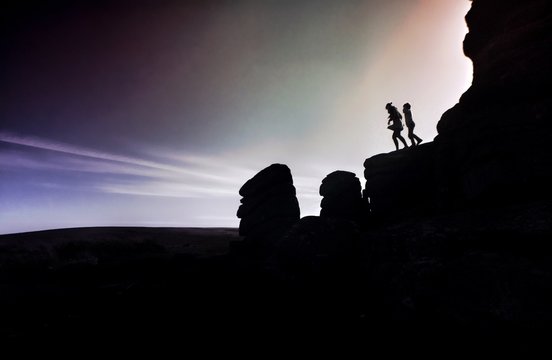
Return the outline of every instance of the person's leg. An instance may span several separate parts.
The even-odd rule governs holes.
[[[423,140],[416,135],[415,135],[413,131],[415,126],[411,126],[413,127],[409,128],[409,137],[413,143],[414,146],[414,139],[417,141],[416,145],[419,145]]]
[[[408,137],[410,140],[412,144],[412,146],[415,146],[416,144],[414,140],[413,128],[408,128]]]
[[[392,138],[395,145],[397,151],[399,148],[398,142],[397,140],[397,136],[395,132],[394,131]]]
[[[399,140],[401,140],[402,144],[403,142],[405,148],[408,148],[408,146],[404,138],[400,135],[398,135]]]
[[[409,147],[408,146],[408,144],[407,144],[405,139],[401,136],[399,134],[399,140],[401,140],[405,148]]]

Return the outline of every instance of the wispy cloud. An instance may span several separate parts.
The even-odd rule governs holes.
[[[98,186],[98,189],[107,193],[146,196],[170,197],[187,198],[202,198],[236,196],[236,190],[227,188],[192,185],[180,183],[174,183],[159,181],[144,182],[129,184],[105,184]]]
[[[0,132],[0,142],[6,143],[0,152],[0,167],[13,169],[22,176],[28,176],[32,185],[44,191],[90,193],[125,196],[125,198],[114,198],[123,203],[130,201],[141,203],[150,201],[146,197],[156,198],[156,206],[172,198],[178,203],[180,199],[189,199],[194,204],[221,204],[219,208],[211,208],[198,211],[191,207],[178,211],[186,214],[186,221],[193,224],[209,225],[211,220],[218,224],[236,225],[235,211],[239,205],[239,188],[267,164],[263,163],[240,163],[240,157],[235,154],[226,153],[219,156],[180,151],[173,149],[155,149],[137,144],[134,152],[142,155],[128,156],[124,154],[101,151],[36,137],[20,136]],[[293,165],[290,165],[303,215],[318,214],[321,197],[318,193],[319,184],[324,175],[316,173],[294,173]],[[159,216],[165,221],[175,216],[170,212]],[[167,201],[167,207],[172,208],[175,202]],[[102,223],[111,219],[107,214]],[[182,203],[183,208],[187,206],[187,201]],[[126,209],[127,213],[134,210]]]
[[[93,189],[105,193],[168,197],[197,197],[236,196],[243,179],[243,172],[237,171],[230,173],[230,167],[224,159],[209,158],[194,154],[157,154],[155,161],[145,158],[130,157],[122,154],[109,153],[35,137],[21,136],[0,132],[0,142],[23,146],[32,151],[21,149],[0,153],[0,165],[38,171],[45,170],[94,173]],[[36,157],[37,152],[41,155]]]
[[[100,160],[103,160],[102,166],[106,167],[106,162],[119,163],[147,168],[165,171],[170,173],[187,175],[205,179],[218,180],[224,179],[223,176],[211,174],[180,166],[176,166],[166,163],[131,157],[119,154],[109,153],[53,141],[46,139],[29,136],[19,136],[4,132],[0,132],[0,141],[7,143],[25,146],[37,149],[57,152],[70,155]],[[98,167],[96,171],[102,167]]]

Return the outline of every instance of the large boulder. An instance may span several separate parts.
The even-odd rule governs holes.
[[[375,219],[385,219],[408,216],[434,210],[438,204],[438,189],[435,184],[434,142],[421,145],[402,151],[397,151],[387,154],[379,154],[367,159],[364,163],[365,170],[364,175],[366,183],[363,195],[369,204],[371,217]]]
[[[261,171],[243,185],[239,192],[243,197],[236,216],[241,219],[239,231],[240,235],[252,239],[265,239],[279,236],[299,219],[300,215],[299,205],[296,196],[296,192],[290,170],[285,164],[273,164]]]
[[[345,171],[335,171],[324,178],[320,187],[319,193],[323,198],[321,202],[321,209],[320,216],[327,218],[337,218],[357,221],[361,219],[365,209],[364,203],[361,196],[361,185],[359,180],[354,173]]]
[[[552,177],[552,154],[548,139],[552,132],[552,50],[549,42],[552,31],[552,3],[548,0],[473,0],[471,9],[466,16],[469,31],[464,41],[464,52],[473,61],[474,75],[472,86],[462,96],[458,104],[443,114],[438,126],[436,161],[439,184],[446,190],[444,194],[450,203],[481,202],[491,204],[530,197],[549,196]]]
[[[416,214],[422,211],[448,211],[480,206],[498,206],[552,197],[552,152],[547,139],[552,133],[552,53],[549,35],[552,31],[552,3],[548,0],[473,0],[471,9],[466,16],[469,31],[464,41],[464,52],[473,61],[474,75],[472,86],[463,94],[458,104],[444,113],[437,126],[438,134],[434,142],[403,151],[373,156],[365,161],[366,187],[363,195],[368,199],[372,217],[388,218],[402,213]]]

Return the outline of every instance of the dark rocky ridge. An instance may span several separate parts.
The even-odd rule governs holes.
[[[527,340],[522,334],[537,338],[546,332],[552,319],[549,295],[552,291],[552,216],[551,209],[552,151],[549,145],[552,126],[552,42],[552,2],[544,0],[516,1],[474,0],[466,18],[469,28],[464,44],[465,53],[474,63],[474,77],[472,85],[453,108],[444,113],[438,125],[438,135],[434,142],[410,149],[372,157],[365,161],[366,195],[369,199],[375,225],[364,233],[364,240],[371,244],[371,266],[372,292],[380,294],[387,316],[400,323],[409,322],[418,325],[434,320],[446,329],[467,327],[482,337],[496,335],[522,343]]]
[[[474,77],[472,85],[453,108],[444,113],[438,125],[438,135],[433,143],[403,151],[373,157],[365,161],[366,192],[373,214],[380,223],[365,233],[365,240],[372,243],[372,271],[374,291],[382,295],[390,316],[400,321],[421,322],[436,318],[448,327],[468,325],[472,332],[515,336],[519,342],[523,332],[543,333],[552,320],[549,295],[552,291],[551,201],[552,155],[548,137],[552,129],[552,42],[552,2],[539,0],[521,1],[474,0],[466,19],[469,30],[464,42],[464,52],[474,63]]]
[[[123,266],[115,261],[93,264],[87,261],[58,268],[18,266],[17,271],[0,272],[0,289],[23,294],[11,302],[2,297],[3,309],[10,309],[0,328],[0,334],[25,340],[49,336],[53,341],[105,335],[118,339],[125,334],[132,342],[157,336],[162,344],[170,334],[188,346],[204,334],[212,347],[217,338],[235,340],[241,349],[259,340],[273,340],[268,349],[289,345],[281,338],[295,332],[302,345],[309,335],[317,339],[308,352],[339,341],[339,335],[356,333],[361,350],[371,356],[376,350],[432,353],[447,354],[483,345],[495,351],[517,347],[525,350],[542,336],[548,345],[552,311],[552,205],[547,188],[550,178],[550,150],[546,136],[550,129],[550,1],[475,0],[467,18],[470,30],[465,43],[466,54],[474,61],[475,74],[473,85],[454,108],[446,112],[438,125],[439,135],[433,143],[369,158],[364,163],[366,183],[363,199],[369,200],[370,210],[359,223],[330,216],[300,218],[290,169],[277,163],[260,172],[239,190],[244,199],[237,215],[241,218],[240,232],[245,238],[230,254],[204,259],[151,250],[149,242],[134,249]],[[321,193],[324,197],[341,191],[342,181],[326,181]],[[337,173],[349,182],[356,195],[358,188],[352,175]],[[89,249],[104,256],[113,254],[98,246]],[[74,256],[74,250],[62,248],[64,256]]]
[[[328,223],[332,213],[347,214],[344,198],[336,207],[332,197],[350,186],[355,191],[354,174],[337,171],[325,178],[319,191],[323,197],[321,216],[301,219],[277,241],[271,261],[272,271],[281,279],[309,279],[323,290],[335,289],[335,274],[345,283],[353,277],[357,283],[342,293],[357,294],[354,299],[335,301],[331,311],[344,314],[347,307],[356,300],[360,302],[356,311],[383,328],[387,324],[438,336],[432,329],[466,332],[485,338],[490,336],[522,338],[521,334],[539,335],[552,323],[552,246],[549,242],[552,232],[551,213],[552,154],[546,137],[552,130],[551,62],[552,2],[539,0],[521,1],[475,0],[466,18],[470,31],[464,42],[465,52],[474,62],[474,78],[472,86],[461,98],[458,104],[444,114],[438,125],[439,134],[434,142],[395,152],[373,156],[364,162],[366,184],[363,194],[369,212],[362,216],[359,229],[354,223]],[[356,262],[355,275],[337,270],[335,263],[345,268],[343,259]],[[342,249],[347,249],[356,256],[345,256]],[[356,214],[355,205],[350,205],[349,211]]]
[[[458,104],[444,114],[438,124],[439,135],[436,140],[436,164],[443,176],[439,181],[451,201],[460,202],[489,198],[493,201],[512,199],[519,201],[526,197],[538,198],[551,195],[549,183],[552,179],[552,155],[548,138],[552,129],[552,48],[550,38],[552,31],[552,2],[545,0],[520,1],[476,0],[466,16],[469,32],[464,41],[464,52],[473,61],[474,75],[472,86],[462,96]]]
[[[375,219],[385,219],[410,216],[416,213],[434,210],[438,207],[439,203],[435,172],[435,143],[429,143],[391,153],[377,155],[367,159],[364,163],[365,170],[364,175],[366,182],[363,194],[369,205],[371,217]]]
[[[370,200],[373,214],[377,216],[392,213],[412,213],[420,210],[449,211],[472,206],[490,206],[551,198],[552,158],[548,137],[552,132],[552,49],[550,38],[552,31],[552,2],[545,0],[514,1],[474,0],[466,19],[469,29],[464,42],[464,53],[473,60],[474,76],[472,85],[462,96],[458,104],[444,113],[437,126],[439,134],[433,143],[404,151],[368,158],[365,163],[366,195]]]

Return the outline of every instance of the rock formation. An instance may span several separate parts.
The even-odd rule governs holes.
[[[552,83],[551,79],[552,49],[549,38],[552,28],[552,3],[548,0],[473,0],[473,6],[466,18],[470,29],[464,43],[465,52],[474,62],[473,86],[461,97],[460,102],[441,117],[435,141],[401,151],[373,156],[364,162],[366,185],[362,196],[370,211],[357,226],[353,220],[363,212],[358,180],[353,173],[337,171],[328,175],[319,187],[322,200],[320,217],[287,217],[290,221],[271,242],[270,252],[261,260],[271,279],[283,280],[286,289],[309,289],[315,296],[306,308],[318,303],[315,319],[329,309],[343,315],[353,308],[353,318],[368,326],[375,324],[375,332],[388,325],[394,337],[398,329],[407,329],[402,334],[406,339],[416,334],[425,339],[434,339],[434,335],[475,334],[483,339],[492,333],[504,344],[502,335],[510,333],[517,340],[521,334],[545,334],[552,319],[550,307],[552,288],[551,213],[552,154],[547,136],[552,129]],[[252,205],[283,201],[288,210],[290,177],[287,167],[269,177],[282,178],[288,189],[283,197],[263,195],[275,185],[264,179],[263,171],[242,188],[243,204],[238,213],[242,220],[239,231],[248,238],[259,233],[264,240],[271,231],[270,220],[283,217],[254,210]],[[292,292],[290,308],[295,308],[296,292]],[[353,297],[359,302],[355,311]]]
[[[552,49],[550,38],[552,31],[552,1],[474,0],[466,19],[470,30],[464,41],[464,52],[474,63],[474,82],[456,105],[443,115],[438,125],[439,134],[434,142],[407,150],[374,156],[365,161],[366,195],[370,202],[371,212],[386,221],[365,231],[363,240],[372,242],[372,286],[367,292],[381,295],[376,307],[388,313],[387,317],[415,324],[454,324],[485,333],[499,334],[506,329],[517,336],[532,328],[537,333],[547,328],[551,320],[550,301],[552,270],[550,254],[552,155],[548,137],[552,129]]]
[[[462,96],[458,104],[444,114],[439,122],[436,155],[440,176],[439,181],[450,201],[460,203],[483,200],[492,202],[550,195],[549,185],[552,179],[552,152],[549,144],[552,127],[552,49],[550,38],[552,31],[552,3],[547,0],[474,0],[466,19],[469,31],[464,41],[464,52],[473,61],[474,75],[472,86]]]
[[[515,1],[511,0],[473,0],[471,9],[466,16],[469,31],[464,41],[464,52],[473,61],[474,77],[472,85],[453,108],[444,113],[437,127],[439,133],[434,142],[408,151],[375,156],[365,161],[366,188],[363,195],[369,199],[372,214],[384,217],[399,213],[414,213],[423,210],[449,211],[474,206],[492,206],[552,197],[552,155],[548,137],[552,132],[552,48],[549,35],[552,31],[552,2],[545,0]]]
[[[258,343],[281,346],[303,344],[309,353],[330,343],[342,350],[364,350],[367,356],[403,350],[408,357],[416,353],[445,355],[457,350],[470,354],[531,353],[537,344],[549,351],[552,316],[552,201],[549,196],[552,164],[549,142],[552,85],[550,80],[552,0],[475,0],[467,18],[470,30],[465,42],[465,52],[474,61],[475,81],[456,106],[444,114],[439,124],[439,135],[435,142],[370,158],[365,163],[365,199],[370,201],[371,216],[382,220],[362,227],[349,220],[358,214],[360,187],[354,174],[339,171],[326,176],[319,191],[323,198],[321,217],[309,216],[301,219],[290,169],[276,163],[258,173],[241,187],[240,234],[246,238],[227,256],[205,250],[209,244],[182,251],[186,244],[213,241],[215,248],[228,235],[198,238],[198,230],[158,229],[102,229],[55,231],[0,236],[0,308],[4,309],[0,331],[1,343],[28,344],[50,342],[76,343],[90,338],[135,344],[137,339],[165,345],[172,338],[200,344],[237,343],[241,352]],[[89,236],[100,233],[104,242]],[[197,258],[187,251],[198,251]]]
[[[243,197],[237,215],[240,220],[239,234],[249,239],[264,239],[268,237],[274,238],[280,235],[300,218],[300,211],[290,170],[286,165],[278,164],[273,164],[258,173],[244,184],[238,193]]]
[[[365,169],[364,174],[366,181],[365,189],[363,194],[369,204],[371,217],[378,219],[409,215],[433,209],[438,205],[437,193],[435,184],[434,143],[429,143],[411,148],[406,151],[398,151],[388,154],[380,154],[367,159],[364,164]]]
[[[361,219],[365,209],[364,203],[361,196],[361,185],[359,180],[354,173],[345,171],[335,171],[324,178],[320,187],[319,193],[323,198],[321,202],[321,209],[320,216],[327,218],[336,218],[357,221]]]

